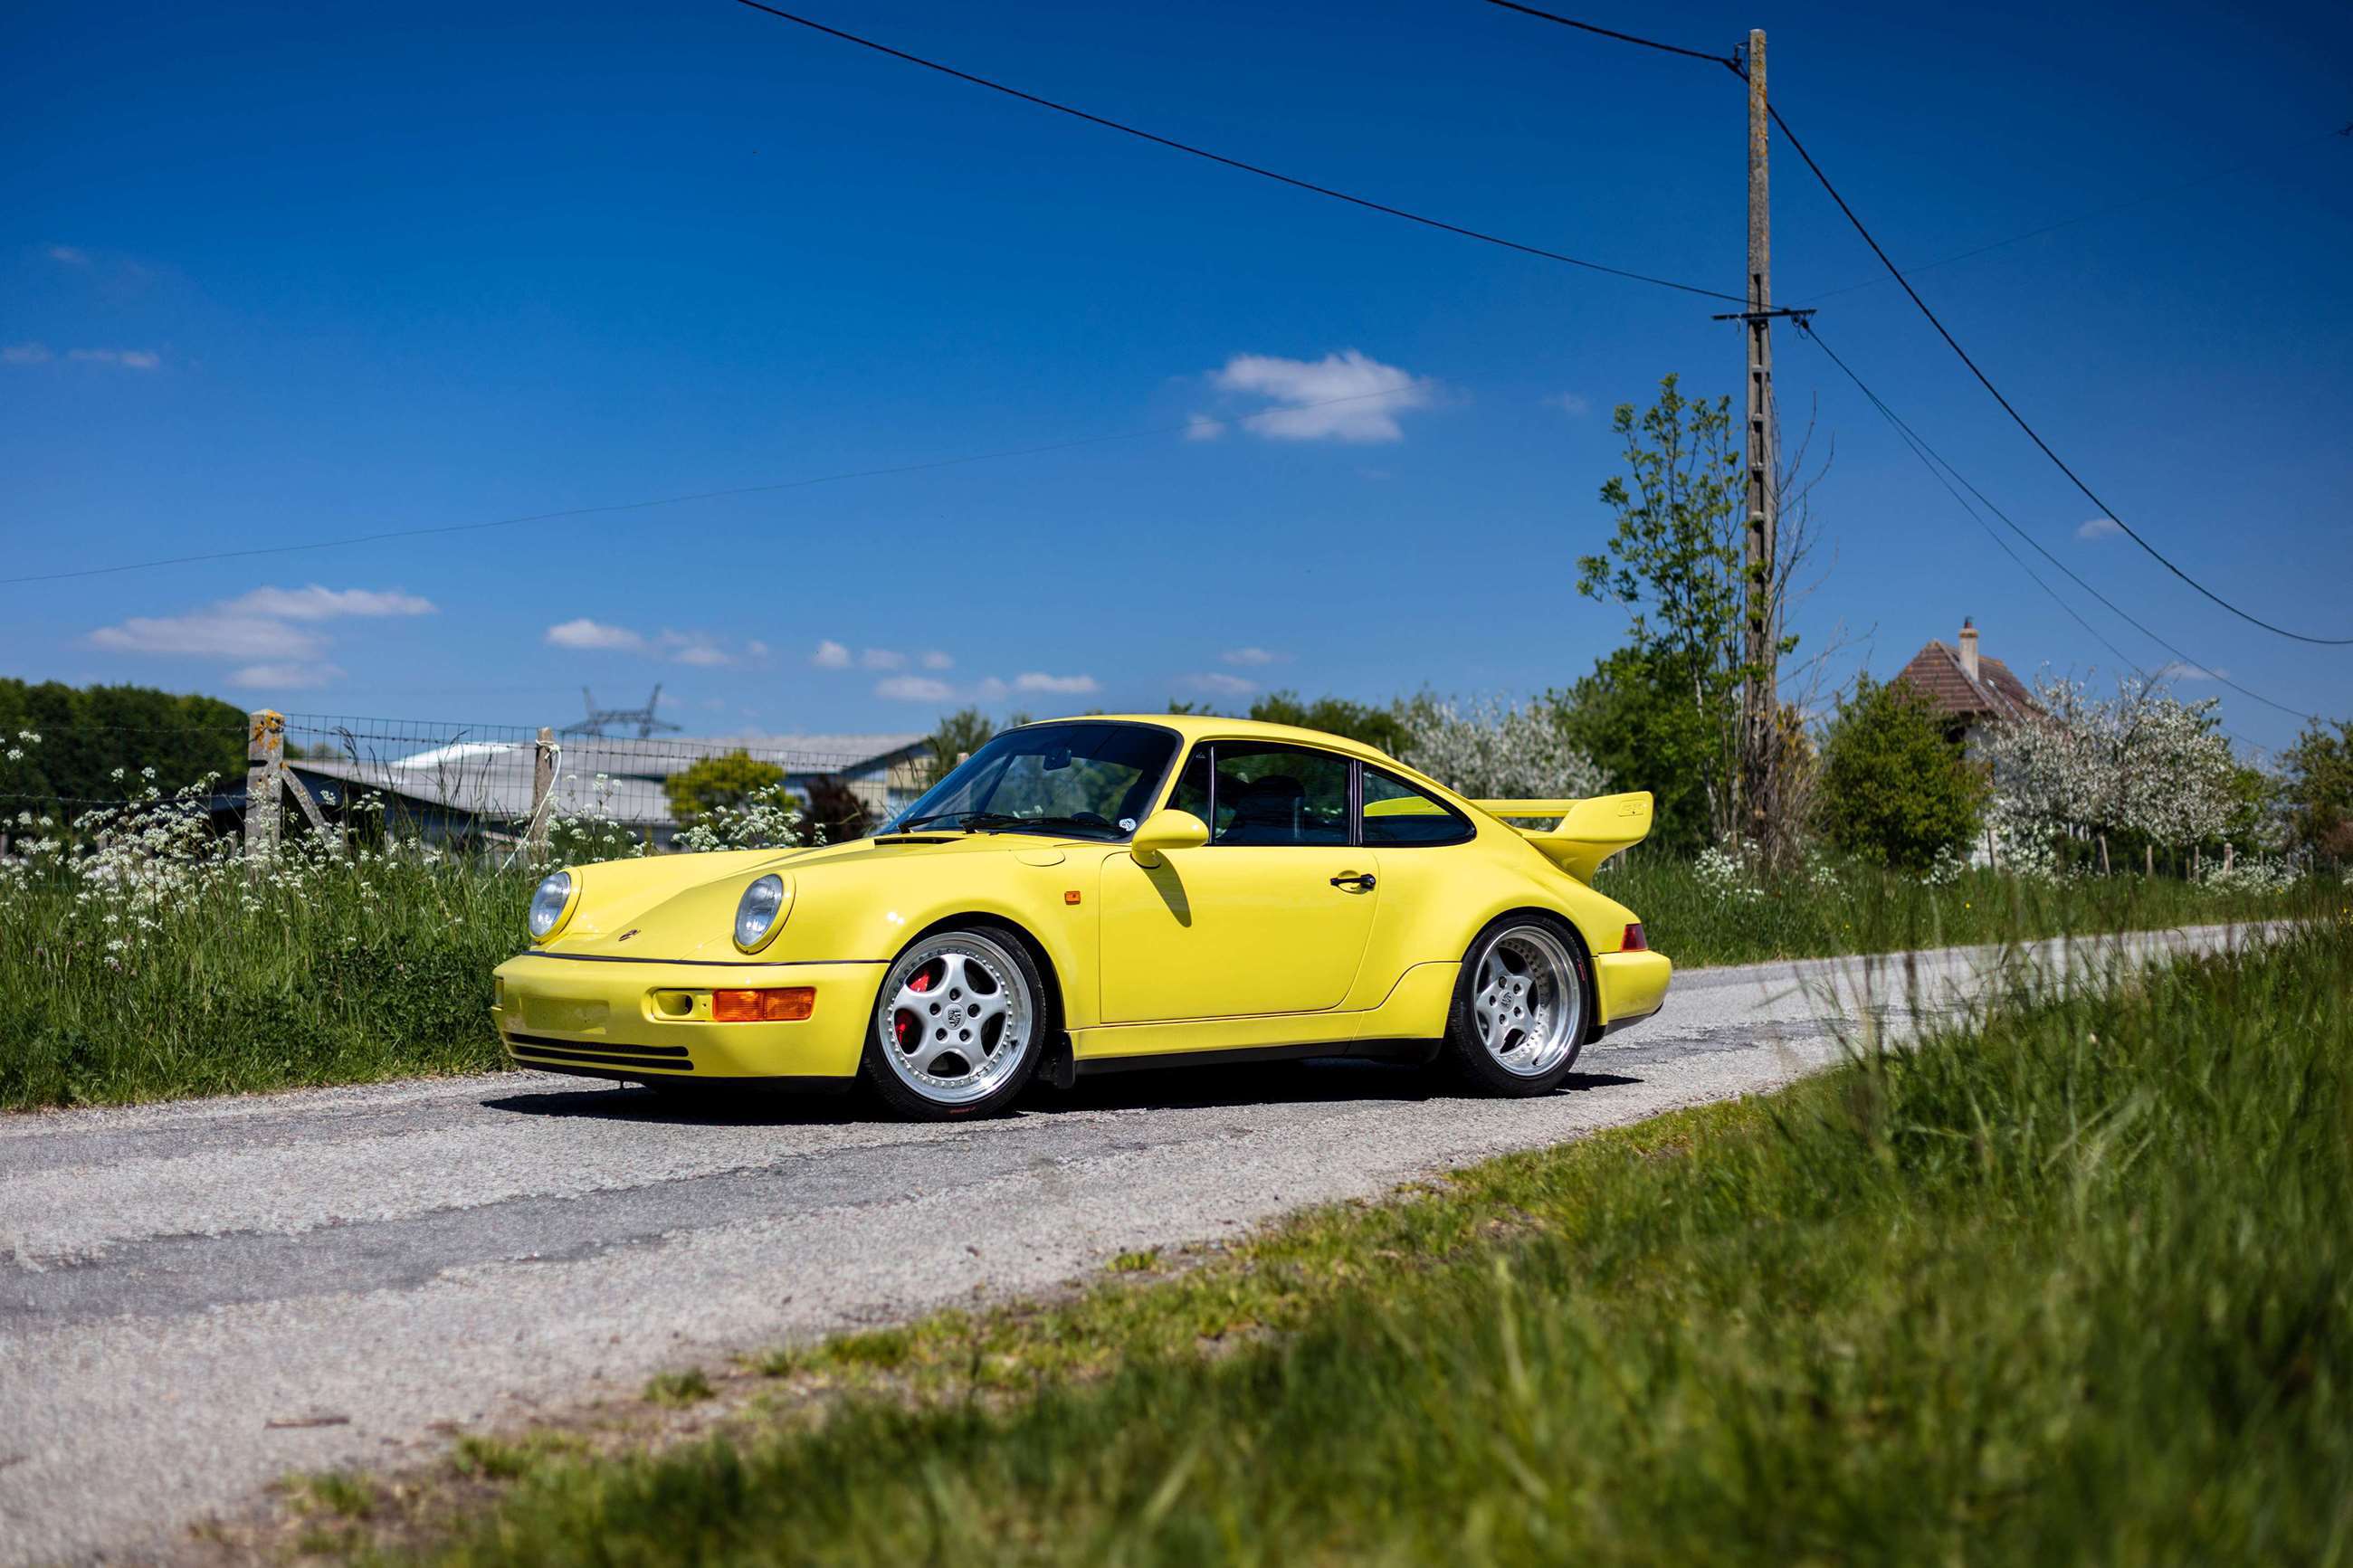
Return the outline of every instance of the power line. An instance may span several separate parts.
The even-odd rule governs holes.
[[[1799,328],[1857,388],[1915,450],[1935,474],[1940,466],[2020,538],[2098,602],[2172,656],[2183,668],[2199,669],[2236,692],[2295,718],[2311,721],[2316,716],[2255,692],[2192,658],[2110,600],[2009,516],[1925,440],[1823,340],[1817,327],[1803,321]],[[2137,672],[2141,668],[2062,602],[2062,607]],[[2057,600],[2056,594],[2028,568],[2028,574]]]
[[[558,520],[608,514],[807,488],[862,479],[900,476],[981,462],[1047,454],[1105,443],[1192,432],[1198,426],[1192,419],[1182,425],[1167,425],[897,465],[846,471],[787,480],[621,502],[557,510],[473,521],[384,530],[325,540],[218,551],[0,578],[0,586],[67,580],[234,559],[309,552],[389,541],[484,531]],[[1299,411],[1398,395],[1413,389],[1400,387],[1281,407]]]
[[[2015,423],[2074,486],[2140,548],[2204,597],[2243,620],[2284,637],[2318,646],[2353,647],[2353,637],[2321,637],[2293,631],[2238,607],[2193,577],[2130,526],[2077,475],[1991,381],[1919,294],[1841,195],[1776,106],[1767,105],[1772,120],[1887,271],[1965,365]],[[1506,9],[1583,31],[1673,54],[1720,63],[1745,80],[1746,69],[1740,60],[1625,34],[1509,0],[1486,0]]]
[[[1575,19],[1513,0],[1485,0],[1488,4],[1532,17],[1590,34],[1673,55],[1738,68],[1732,58],[1641,37]]]
[[[2333,129],[2314,136],[2305,137],[2233,164],[2034,228],[1908,268],[1909,276],[1953,264],[2171,195],[2274,161],[2279,157],[2325,141],[2343,139],[2348,132]],[[1811,303],[1887,282],[1886,277],[1873,277],[1810,295]],[[1493,4],[1504,4],[1506,0],[1488,0]]]
[[[1432,217],[1267,168],[1029,92],[754,0],[736,0],[745,7],[835,38],[1088,123],[1277,183],[1434,229],[1591,271],[1712,299],[1739,301],[1741,297],[1704,287],[1610,266]]]
[[[2148,542],[2100,497],[2072,468],[2006,397],[1953,335],[1890,258],[1789,126],[1778,108],[1767,108],[1772,119],[1845,216],[1919,310],[1995,401],[2067,479],[2136,544],[2204,597],[2240,618],[2291,640],[2320,646],[2353,647],[2353,637],[2323,637],[2293,631],[2237,606],[2205,585]]]

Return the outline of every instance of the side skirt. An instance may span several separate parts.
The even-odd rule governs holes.
[[[1434,1059],[1438,1042],[1411,1040],[1375,1040],[1169,1052],[1078,1058],[1073,1077],[1082,1078],[1139,1070],[1317,1059],[1373,1059],[1426,1064]]]

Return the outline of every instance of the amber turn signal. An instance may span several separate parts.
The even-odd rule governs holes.
[[[1649,951],[1646,935],[1641,922],[1631,922],[1625,927],[1621,942],[1621,952],[1635,952]]]
[[[807,1019],[813,1012],[815,992],[813,987],[714,990],[712,994],[712,1016],[718,1022],[796,1021]]]

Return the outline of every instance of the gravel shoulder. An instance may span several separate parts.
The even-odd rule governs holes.
[[[1048,1289],[1124,1251],[1216,1237],[1307,1204],[1370,1195],[1429,1173],[1714,1100],[1766,1091],[1837,1060],[1850,1041],[1874,1031],[1898,1040],[1980,993],[2003,968],[2049,981],[2249,940],[2261,928],[2202,927],[2081,942],[1704,970],[1679,975],[1664,1015],[1589,1048],[1564,1091],[1535,1102],[1461,1099],[1426,1074],[1367,1062],[1122,1075],[983,1124],[914,1127],[882,1121],[851,1102],[772,1100],[724,1112],[531,1072],[0,1119],[0,1563],[134,1560],[160,1552],[290,1470],[416,1464],[460,1429],[501,1427],[582,1400],[627,1396],[663,1367],[906,1318],[952,1302]]]

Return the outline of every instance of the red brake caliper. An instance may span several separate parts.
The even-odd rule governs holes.
[[[920,1035],[922,1024],[913,1014],[902,1011],[895,1015],[893,1022],[894,1037],[902,1048],[905,1049],[912,1036]],[[931,978],[927,970],[917,974],[908,982],[908,989],[920,994],[929,991],[931,984]]]

